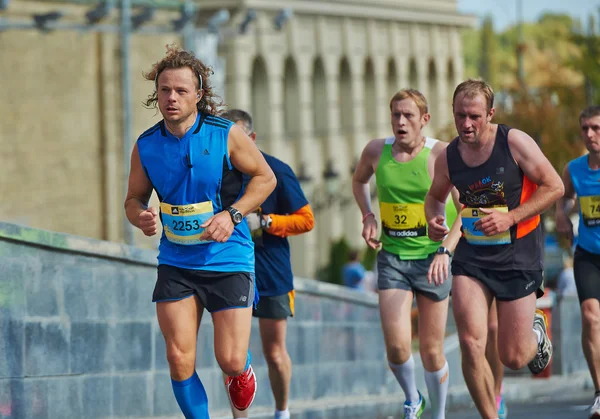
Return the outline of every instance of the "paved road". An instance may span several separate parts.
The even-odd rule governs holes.
[[[508,419],[531,419],[538,418],[551,419],[555,418],[568,419],[587,419],[586,410],[591,402],[591,397],[581,399],[581,395],[573,395],[572,397],[562,402],[553,401],[556,399],[549,397],[536,399],[533,404],[508,404]],[[479,419],[480,417],[474,407],[450,412],[446,416],[447,419]],[[429,419],[431,414],[423,415],[422,419]]]

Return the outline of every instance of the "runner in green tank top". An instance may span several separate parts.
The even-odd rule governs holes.
[[[445,419],[445,405],[448,386],[448,365],[443,353],[443,347],[448,309],[448,299],[451,283],[448,277],[450,256],[460,237],[460,219],[455,222],[459,207],[457,190],[452,189],[452,197],[446,205],[446,221],[449,233],[441,245],[429,239],[424,209],[424,201],[433,179],[434,162],[448,144],[423,136],[422,130],[430,120],[426,98],[417,90],[407,89],[398,92],[390,101],[392,137],[370,141],[363,151],[353,178],[353,193],[363,216],[363,236],[368,246],[375,249],[382,247],[377,258],[377,266],[380,312],[389,365],[405,394],[404,418],[420,418],[425,406],[425,401],[416,386],[414,360],[411,353],[411,311],[414,294],[419,312],[418,324],[419,330],[428,332],[419,334],[421,357],[425,371],[425,379],[435,419]],[[380,216],[373,214],[371,206],[369,181],[375,173]],[[379,216],[381,218],[381,236],[377,237]]]
[[[394,156],[395,136],[385,138],[383,147],[375,173],[382,225],[381,241],[383,250],[398,256],[403,260],[425,259],[439,248],[440,244],[430,239],[427,234],[427,224],[424,211],[424,198],[431,184],[431,179],[428,167],[428,163],[432,154],[432,149],[437,146],[437,150],[446,145],[434,139],[425,137],[419,144],[420,151],[410,161],[398,162]],[[458,215],[455,205],[450,199],[446,206],[446,220],[451,226]]]

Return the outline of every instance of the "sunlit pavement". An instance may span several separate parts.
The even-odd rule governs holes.
[[[559,402],[553,401],[551,397],[543,398],[538,398],[529,404],[516,403],[512,404],[508,403],[508,414],[507,418],[514,419],[527,419],[546,418],[550,419],[555,418],[568,419],[587,418],[586,410],[591,402],[592,397],[583,398],[579,395],[574,394],[572,399]],[[447,419],[471,419],[480,418],[475,408],[470,408],[449,412],[446,416]],[[422,416],[422,419],[427,419],[431,418],[431,412],[428,412]]]

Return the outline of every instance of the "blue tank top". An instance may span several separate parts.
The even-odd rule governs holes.
[[[245,219],[235,227],[231,237],[224,243],[201,241],[198,237],[203,233],[200,224],[214,214],[219,213],[239,199],[243,190],[243,174],[233,167],[229,158],[228,147],[228,134],[233,122],[214,116],[200,113],[194,124],[182,138],[175,137],[166,128],[163,120],[142,134],[137,141],[141,163],[160,201],[160,216],[163,227],[159,248],[158,263],[182,268],[223,272],[254,272],[254,246]]]
[[[588,154],[571,161],[568,166],[573,186],[579,202],[579,212],[578,245],[588,252],[600,255],[600,170],[591,170],[588,164]]]

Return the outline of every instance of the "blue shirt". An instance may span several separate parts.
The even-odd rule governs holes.
[[[245,220],[235,227],[231,237],[224,243],[211,241],[198,244],[182,244],[166,236],[165,231],[182,238],[182,242],[201,235],[203,230],[199,226],[203,220],[222,211],[239,199],[243,190],[243,174],[233,167],[229,158],[228,135],[232,123],[222,118],[204,114],[199,114],[194,124],[181,139],[168,132],[163,120],[138,137],[137,144],[141,163],[161,202],[161,221],[163,225],[163,233],[160,240],[158,263],[182,268],[223,272],[254,272],[254,251],[249,229]],[[202,203],[202,213],[197,220],[188,215],[192,204]],[[204,209],[211,207],[209,213]]]
[[[262,231],[262,243],[255,246],[255,272],[257,288],[261,296],[274,296],[283,295],[293,290],[293,276],[290,258],[290,249],[288,239],[270,234],[266,231]],[[307,200],[293,171],[288,165],[273,156],[263,153],[264,158],[275,174],[277,181],[277,186],[261,206],[262,214],[270,214],[285,215],[294,213],[308,204]]]
[[[588,155],[585,155],[571,161],[568,166],[573,186],[579,202],[579,210],[578,245],[588,252],[600,255],[600,170],[591,170],[588,164]]]
[[[357,261],[355,262],[351,262],[346,264],[343,268],[342,274],[343,278],[344,285],[351,288],[358,289],[362,289],[362,280],[365,275],[366,271],[362,264]]]

